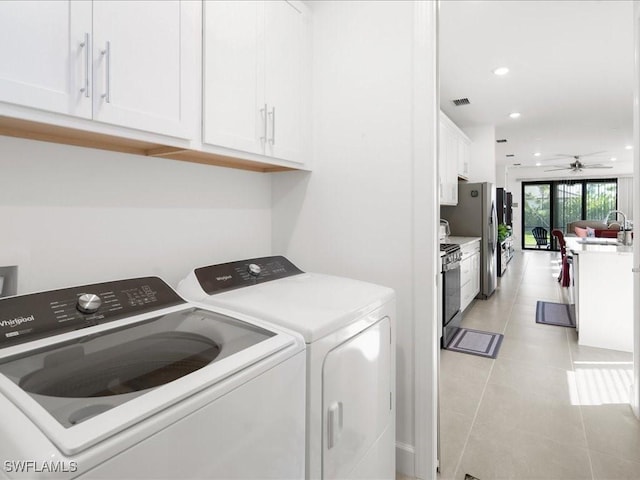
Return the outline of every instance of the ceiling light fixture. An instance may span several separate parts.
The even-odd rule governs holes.
[[[505,67],[500,67],[493,70],[493,73],[498,76],[502,76],[507,74],[509,72],[509,68]]]
[[[616,157],[612,157],[611,156],[610,161],[614,162],[618,159]]]
[[[541,163],[540,162],[536,162],[535,166],[538,166],[536,167],[541,166]]]
[[[514,113],[510,113],[509,116],[510,118],[515,119],[519,118],[522,115],[518,112],[512,112]]]
[[[632,145],[626,145],[625,148],[626,150],[630,150],[634,148],[633,147]]]
[[[540,157],[541,155],[541,153],[539,152],[537,152],[533,154],[535,157]]]

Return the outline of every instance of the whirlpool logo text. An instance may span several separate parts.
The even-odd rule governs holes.
[[[31,316],[24,317],[22,316],[7,320],[4,320],[0,321],[0,327],[7,327],[14,328],[24,323],[26,323],[31,322],[35,320],[34,315],[29,315]]]

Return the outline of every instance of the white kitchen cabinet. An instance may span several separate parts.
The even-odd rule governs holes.
[[[440,205],[457,205],[458,201],[458,177],[468,181],[469,172],[471,140],[442,112],[440,112],[439,157],[440,179]]]
[[[461,311],[465,310],[480,291],[480,240],[476,240],[465,244],[461,246],[462,257],[460,270],[461,298]]]
[[[310,19],[306,6],[297,2],[275,1],[251,1],[243,2],[207,1],[204,5],[204,128],[203,137],[204,143],[305,164],[307,146],[309,142],[310,110]]]
[[[471,153],[471,142],[469,138],[461,132],[460,132],[458,136],[458,178],[461,178],[465,180],[469,180],[469,173]]]
[[[91,32],[91,2],[57,1],[0,1],[0,85],[0,101],[60,113],[91,118],[91,101],[85,94],[90,95],[90,90],[82,91],[90,86],[90,69],[89,44],[85,43]]]
[[[457,205],[457,145],[455,132],[447,118],[441,113],[439,140],[439,157],[440,179],[440,205]]]
[[[156,1],[65,1],[52,2],[32,1],[0,2],[0,97],[0,101],[47,111],[94,119],[106,123],[181,138],[193,138],[195,100],[191,102],[194,79],[198,75],[196,59],[198,25],[197,2],[160,0]]]

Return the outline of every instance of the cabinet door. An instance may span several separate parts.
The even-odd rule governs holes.
[[[472,291],[474,292],[473,297],[480,292],[480,254],[476,252],[471,258],[471,273],[470,271],[472,285],[473,285]]]
[[[440,123],[440,158],[439,158],[441,173],[441,203],[448,205],[457,205],[457,170],[458,148],[456,135],[451,126],[445,121]]]
[[[21,1],[0,1],[0,77],[0,101],[55,112],[91,118],[91,108],[90,91],[90,68],[89,44],[84,43],[91,33],[91,3],[70,1]]]
[[[193,117],[184,111],[188,106],[185,101],[193,87],[190,75],[197,74],[196,67],[189,59],[197,46],[188,41],[191,33],[200,29],[194,14],[195,2],[162,0],[158,1],[133,1],[93,0],[94,109],[94,120],[182,138],[192,138]]]
[[[264,47],[259,40],[263,30],[263,2],[253,1],[215,1],[204,2],[203,87],[203,116],[204,123],[203,142],[247,152],[263,154],[266,140],[266,107],[264,97],[264,73],[262,68]]]
[[[472,256],[463,259],[460,263],[460,286],[463,287],[472,280],[472,271],[473,267],[472,262]]]
[[[468,180],[469,174],[470,149],[470,145],[466,138],[462,137],[459,137],[458,146],[458,175]]]
[[[266,102],[268,106],[268,139],[266,147],[268,155],[287,160],[304,163],[306,146],[308,142],[307,134],[308,120],[310,114],[308,109],[310,60],[310,35],[309,16],[304,5],[281,1],[266,1],[265,6],[265,21],[264,36],[265,54],[264,61]]]

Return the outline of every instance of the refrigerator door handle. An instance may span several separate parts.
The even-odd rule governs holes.
[[[492,203],[491,210],[490,220],[489,225],[490,226],[489,233],[489,238],[490,248],[492,253],[496,251],[497,245],[495,231],[497,227],[496,222],[497,224],[497,217],[494,203]]]

